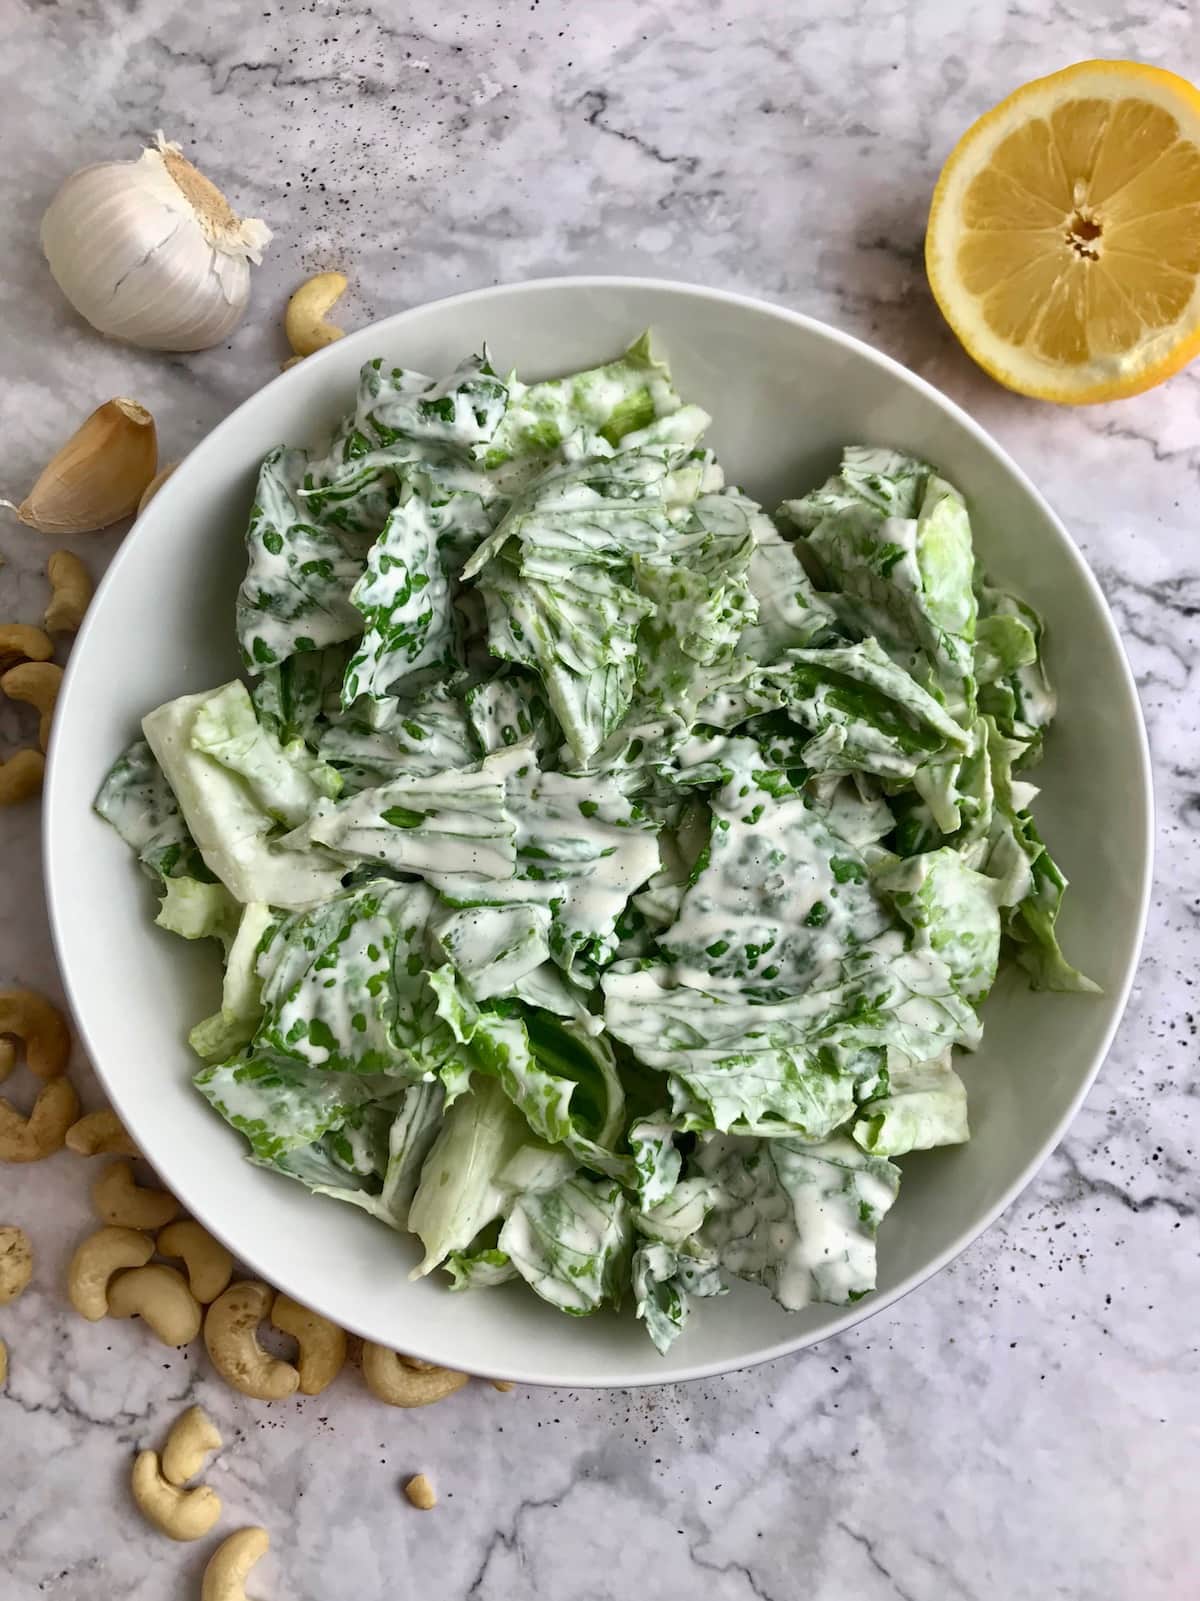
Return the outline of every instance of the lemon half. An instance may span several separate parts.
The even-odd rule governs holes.
[[[966,132],[945,164],[933,196],[926,238],[926,267],[936,300],[964,347],[989,374],[1010,388],[1034,397],[1079,405],[1138,393],[1166,379],[1200,352],[1200,91],[1173,73],[1127,61],[1086,61],[1027,84],[986,114]]]

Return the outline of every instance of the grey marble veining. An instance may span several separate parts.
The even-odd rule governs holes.
[[[354,282],[344,313],[352,325],[459,289],[557,272],[624,271],[688,278],[780,299],[879,344],[965,405],[1031,474],[1066,520],[1108,593],[1138,678],[1155,754],[1160,864],[1144,961],[1128,1013],[1100,1080],[1062,1147],[1007,1215],[948,1270],[897,1306],[804,1356],[720,1381],[635,1394],[469,1391],[428,1412],[393,1413],[370,1402],[351,1375],[321,1399],[265,1407],[240,1401],[210,1375],[202,1351],[165,1352],[135,1324],[84,1324],[64,1306],[62,1269],[87,1220],[85,1164],[68,1154],[31,1169],[0,1169],[0,1213],[27,1223],[39,1254],[34,1288],[0,1316],[12,1363],[0,1404],[0,1596],[151,1601],[194,1593],[209,1545],[172,1547],[140,1522],[126,1491],[132,1449],[157,1442],[182,1405],[203,1398],[231,1443],[209,1476],[226,1501],[226,1528],[261,1520],[273,1536],[252,1593],[317,1601],[386,1596],[771,1601],[1177,1600],[1200,1592],[1192,1524],[1200,1449],[1196,1203],[1197,972],[1200,967],[1200,544],[1200,368],[1120,406],[1063,412],[1009,396],[973,369],[935,313],[921,269],[924,212],[936,170],[964,126],[1017,83],[1086,55],[1131,55],[1200,74],[1200,15],[1191,7],[874,0],[852,7],[765,0],[311,4],[0,0],[4,339],[0,492],[21,492],[77,419],[107,394],[134,394],[156,412],[164,460],[177,457],[278,369],[283,296],[310,269],[345,264]],[[62,177],[84,162],[133,151],[157,126],[184,143],[239,205],[277,228],[247,321],[227,346],[195,357],[154,357],[104,343],[76,321],[48,278],[36,244],[38,217]],[[0,980],[57,989],[40,891],[36,807],[0,813]],[[36,619],[45,604],[42,537],[0,521],[0,616]],[[436,1480],[442,1505],[423,1516],[402,1500],[401,1480],[422,1468]],[[120,531],[71,541],[98,574]],[[3,748],[30,726],[15,708],[0,705]]]

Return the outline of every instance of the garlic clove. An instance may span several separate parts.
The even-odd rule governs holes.
[[[98,331],[143,347],[164,350],[199,350],[224,339],[242,319],[249,297],[250,262],[258,263],[272,233],[259,219],[239,219],[217,187],[183,156],[179,146],[165,140],[162,135],[135,161],[106,162],[85,168],[66,180],[46,210],[41,229],[42,246],[54,278],[72,306]]]
[[[14,510],[22,522],[47,534],[65,534],[97,531],[133,514],[143,493],[155,475],[157,463],[157,438],[152,415],[132,399],[117,397],[95,410],[45,467],[25,500]]]
[[[165,482],[174,472],[178,468],[179,462],[173,462],[160,469],[142,493],[137,504],[136,515],[140,516]]]

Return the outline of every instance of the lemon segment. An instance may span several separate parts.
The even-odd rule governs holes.
[[[1096,402],[1136,393],[1166,379],[1200,352],[1200,94],[1186,79],[1131,61],[1088,61],[1027,84],[969,128],[945,164],[934,194],[926,237],[926,267],[937,303],[967,351],[996,379],[1020,393],[1067,403]]]

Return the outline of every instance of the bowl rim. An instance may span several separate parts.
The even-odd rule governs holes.
[[[1051,1132],[1030,1153],[1014,1180],[979,1220],[962,1229],[947,1247],[885,1292],[875,1291],[817,1330],[802,1331],[739,1358],[695,1362],[665,1377],[651,1366],[617,1380],[580,1373],[551,1378],[508,1365],[501,1377],[532,1386],[589,1389],[639,1389],[702,1380],[746,1370],[820,1344],[892,1307],[961,1255],[1013,1204],[1057,1148],[1094,1085],[1125,1013],[1141,958],[1153,881],[1155,820],[1151,758],[1144,714],[1124,643],[1097,578],[1056,512],[1019,464],[964,408],[896,359],[828,323],[766,298],[677,279],[619,274],[560,275],[500,283],[441,297],[372,322],[304,361],[310,374],[352,342],[364,346],[423,317],[432,307],[466,306],[495,297],[522,297],[547,291],[654,291],[732,305],[780,319],[845,350],[918,393],[962,427],[1037,504],[1064,546],[1077,579],[1089,590],[1106,629],[1135,712],[1137,765],[1145,820],[1135,927],[1126,972],[1118,991],[1110,991],[1111,1018],[1078,1089]],[[104,1067],[77,1002],[77,987],[64,957],[65,933],[57,902],[53,819],[63,803],[55,755],[65,717],[55,718],[49,746],[41,828],[44,891],[54,954],[76,1031],[104,1091],[123,1122],[131,1123]],[[110,586],[115,586],[136,542],[136,517],[103,577],[71,651],[58,698],[60,708],[68,704],[80,678],[91,623]],[[299,382],[297,367],[282,372],[245,398],[195,445],[154,499],[167,503],[188,484],[187,463],[199,448],[235,432],[241,411],[273,387]],[[313,1297],[290,1273],[266,1272],[219,1229],[211,1230],[251,1270],[308,1305]],[[202,1212],[184,1195],[183,1203],[209,1229]],[[412,1354],[435,1362],[438,1355],[420,1350],[417,1340]],[[350,1319],[344,1322],[349,1331],[371,1338]]]

